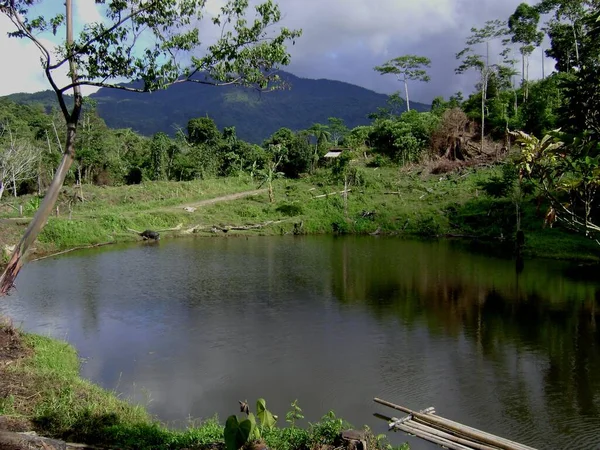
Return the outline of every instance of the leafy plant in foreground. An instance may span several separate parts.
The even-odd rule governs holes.
[[[534,183],[550,201],[551,207],[548,213],[552,221],[556,218],[572,229],[594,239],[600,244],[598,237],[600,226],[593,222],[593,209],[600,180],[600,142],[586,135],[580,136],[570,136],[557,130],[540,139],[522,132],[513,133],[522,150],[519,166],[521,173]]]
[[[247,418],[240,421],[236,415],[229,416],[226,422],[224,432],[224,438],[227,450],[237,450],[243,446],[248,442],[261,439],[264,432],[274,428],[277,418],[266,407],[266,400],[259,398],[256,404],[256,416],[250,412],[247,403],[241,402],[241,410],[246,413]]]

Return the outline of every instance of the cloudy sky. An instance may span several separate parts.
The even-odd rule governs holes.
[[[287,70],[301,77],[334,79],[356,84],[388,95],[402,87],[393,75],[380,75],[372,69],[397,55],[414,54],[428,57],[433,61],[430,69],[431,83],[411,83],[411,99],[428,103],[437,95],[448,96],[458,91],[472,92],[476,75],[456,75],[453,70],[459,65],[454,55],[461,50],[472,26],[481,27],[485,21],[498,18],[507,19],[522,0],[277,0],[284,16],[281,24],[290,28],[303,28],[303,35],[290,50],[293,62]],[[15,92],[33,92],[49,88],[40,69],[38,50],[25,41],[6,38],[4,31],[10,29],[11,23],[4,17],[0,17],[0,60],[7,62],[0,71],[0,96]],[[91,22],[101,18],[92,0],[75,0],[76,22]],[[531,58],[529,78],[539,78],[542,70],[542,52],[538,49]],[[209,11],[215,9],[222,0],[209,0]],[[552,60],[545,59],[546,74],[553,68]],[[50,0],[53,5],[62,5],[62,1]]]

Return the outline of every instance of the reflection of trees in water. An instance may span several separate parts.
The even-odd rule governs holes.
[[[442,246],[387,241],[383,246],[373,243],[370,251],[355,248],[351,252],[345,246],[356,247],[356,242],[348,242],[332,249],[333,291],[342,303],[365,303],[376,318],[383,322],[394,316],[409,329],[425,325],[429,336],[453,337],[456,341],[463,336],[477,348],[478,354],[488,362],[492,389],[503,407],[504,414],[512,415],[524,425],[533,423],[541,412],[548,420],[548,425],[564,429],[569,418],[587,417],[598,422],[600,406],[600,331],[598,327],[600,298],[599,285],[561,276],[560,270],[545,263],[528,263],[520,276],[515,273],[514,262],[490,259],[457,252]],[[536,377],[531,371],[542,374],[543,385],[540,390],[544,401],[537,405],[530,392],[538,387],[530,385]],[[518,367],[523,361],[532,360],[542,358],[532,368]],[[455,359],[454,370],[464,370],[466,362]],[[395,251],[396,258],[386,256]]]

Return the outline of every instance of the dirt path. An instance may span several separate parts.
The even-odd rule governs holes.
[[[263,189],[259,189],[250,191],[246,191],[213,198],[199,201],[191,203],[181,204],[176,206],[164,207],[156,208],[147,212],[160,211],[168,211],[179,210],[187,207],[192,208],[196,208],[213,204],[221,202],[234,200],[242,198],[249,197],[262,194],[267,192],[267,188]]]
[[[259,189],[220,196],[191,203],[184,203],[173,206],[159,207],[142,211],[150,213],[162,211],[175,211],[181,210],[187,207],[193,208],[197,208],[221,202],[229,201],[262,194],[267,192],[266,188],[262,189]],[[6,224],[18,222],[26,223],[32,219],[32,217],[23,217],[0,218],[0,223],[6,223]],[[73,216],[78,216],[83,215],[75,213]],[[84,212],[83,216],[85,216]]]

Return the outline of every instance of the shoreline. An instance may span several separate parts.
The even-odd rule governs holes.
[[[143,406],[131,404],[116,392],[104,389],[80,376],[80,360],[74,347],[65,341],[24,332],[13,327],[9,320],[0,318],[0,448],[14,450],[30,449],[29,443],[45,450],[65,448],[65,443],[78,442],[72,446],[66,445],[68,449],[109,448],[146,450],[155,449],[174,449],[226,450],[223,422],[215,416],[200,423],[192,423],[185,429],[171,429],[149,414]],[[266,446],[273,450],[333,450],[339,448],[350,450],[351,444],[339,441],[341,432],[353,427],[330,411],[317,423],[297,427],[284,422],[286,415],[282,414],[272,429],[262,431],[259,439],[248,442],[244,447],[249,450]],[[366,450],[391,450],[386,439],[375,436],[366,428],[361,431],[367,444]],[[292,409],[301,421],[301,409]],[[239,413],[239,406],[233,405],[232,414]],[[395,450],[408,450],[408,446],[402,445]]]

